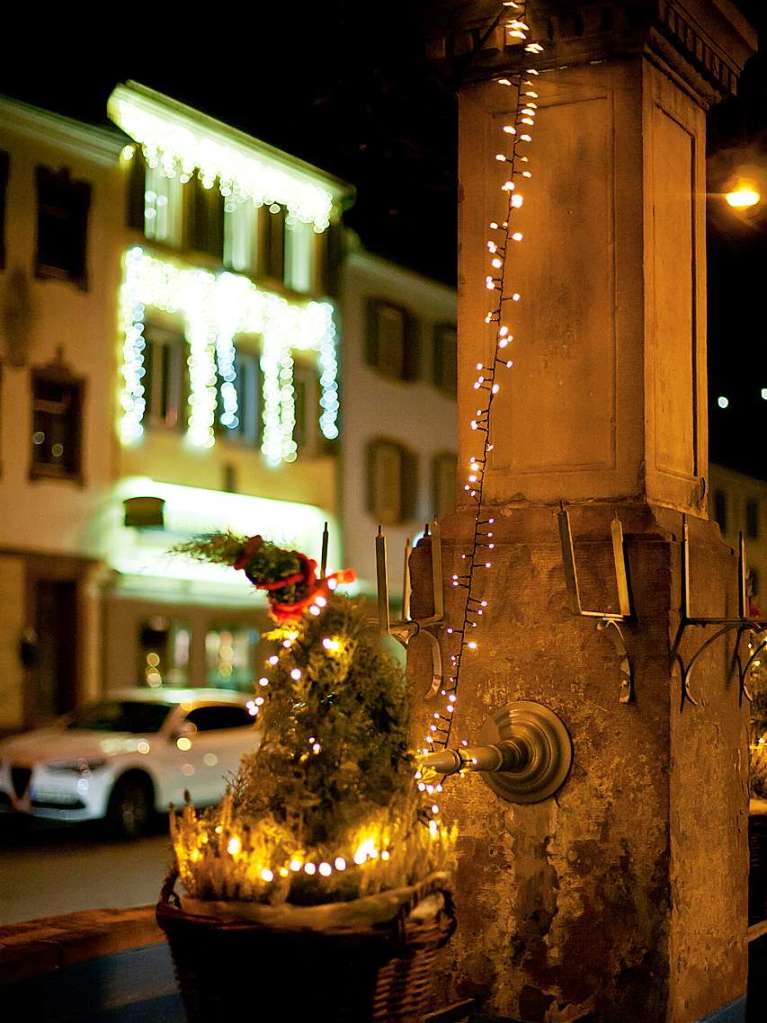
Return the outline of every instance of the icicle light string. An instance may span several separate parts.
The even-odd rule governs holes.
[[[491,268],[485,279],[486,287],[495,295],[495,303],[484,319],[485,324],[496,324],[494,353],[488,364],[477,362],[473,388],[478,397],[478,406],[469,425],[480,439],[478,454],[470,458],[464,491],[476,508],[473,537],[470,549],[462,555],[463,569],[452,576],[451,585],[467,593],[460,627],[447,627],[448,636],[458,641],[455,651],[449,655],[449,674],[440,694],[444,702],[441,710],[433,712],[423,754],[449,746],[457,700],[457,691],[464,654],[474,652],[478,646],[474,634],[489,604],[478,592],[483,572],[491,569],[494,546],[493,518],[483,513],[484,484],[487,461],[493,447],[490,438],[493,405],[500,388],[496,378],[500,370],[513,367],[506,350],[514,338],[504,320],[507,309],[522,298],[510,283],[509,263],[514,246],[523,240],[523,234],[512,226],[513,214],[524,204],[524,197],[517,189],[518,180],[532,178],[525,149],[531,142],[538,106],[534,79],[540,72],[530,68],[511,77],[501,77],[496,80],[501,87],[517,87],[517,97],[513,120],[502,127],[506,140],[511,139],[511,152],[498,152],[494,158],[508,168],[508,177],[500,188],[507,196],[506,220],[489,224],[492,235],[487,244]],[[530,31],[526,20],[527,2],[506,0],[502,6],[511,17],[504,23],[508,36],[524,44],[524,52],[536,55],[544,49],[540,44],[528,41]],[[421,771],[417,775],[419,790],[430,796],[442,786],[427,784]],[[435,816],[439,811],[436,804],[429,809]]]

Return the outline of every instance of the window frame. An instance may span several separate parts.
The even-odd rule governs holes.
[[[61,363],[54,363],[46,366],[32,367],[30,373],[30,388],[31,430],[30,441],[36,432],[35,412],[53,414],[51,409],[36,408],[37,402],[42,403],[49,400],[41,397],[36,397],[35,387],[38,382],[46,382],[71,389],[74,400],[71,406],[71,414],[74,418],[74,424],[72,448],[74,449],[74,469],[64,471],[55,464],[37,461],[35,455],[41,446],[31,443],[29,480],[60,480],[73,482],[79,485],[84,485],[83,459],[84,415],[86,388],[86,378],[74,375],[67,366]]]
[[[400,441],[385,437],[370,439],[366,448],[366,503],[368,512],[380,525],[399,526],[416,520],[418,509],[418,457]],[[390,513],[376,497],[376,457],[387,449],[399,455],[399,494],[398,507],[394,513]]]
[[[167,325],[150,317],[145,324],[143,332],[146,346],[143,353],[145,375],[141,378],[144,389],[145,406],[141,424],[146,428],[174,431],[182,431],[186,429],[188,416],[187,409],[189,394],[188,363],[188,344],[182,325]],[[157,391],[155,382],[157,378],[155,364],[161,349],[171,349],[171,357],[179,363],[173,369],[177,394],[177,407],[175,411],[175,421],[169,422],[168,410],[163,414],[158,414],[155,407]],[[167,376],[167,371],[163,365],[161,378],[164,382]],[[147,362],[148,352],[151,359],[151,366]]]
[[[389,380],[408,383],[418,382],[421,375],[421,362],[419,324],[417,319],[406,306],[379,296],[369,296],[367,300],[365,362],[367,366]],[[401,356],[397,361],[399,365],[395,368],[394,360],[388,361],[384,358],[382,343],[381,315],[387,310],[399,315],[402,323]]]
[[[457,328],[455,324],[445,321],[434,324],[432,330],[432,382],[437,389],[447,397],[455,400],[457,393]],[[445,338],[448,333],[452,335],[452,339],[455,359],[451,361],[452,379],[450,379],[450,374],[445,375],[446,360],[445,355]]]
[[[88,290],[88,238],[92,187],[89,182],[73,178],[69,169],[65,167],[54,169],[43,164],[37,164],[35,168],[36,222],[34,272],[36,278],[42,280],[56,280],[74,284],[82,291]],[[62,266],[51,260],[42,258],[42,253],[46,216],[51,220],[58,218],[69,222],[73,232],[77,232],[77,251],[73,265],[69,267]],[[45,187],[50,190],[46,200],[44,193]],[[69,203],[62,201],[66,195]]]
[[[217,404],[214,428],[217,437],[244,449],[260,450],[263,434],[263,372],[261,366],[261,339],[250,335],[239,335],[234,341],[235,357],[235,376],[234,385],[237,395],[238,427],[230,427],[220,422],[220,417],[222,404],[221,389],[225,382],[217,370]],[[241,368],[243,359],[255,367],[256,386],[254,390],[256,397],[255,419],[253,436],[249,436],[243,428],[242,411],[242,396],[243,392]]]
[[[439,519],[455,511],[457,503],[456,499],[458,468],[458,456],[455,452],[442,451],[432,455],[431,464],[432,475],[431,482],[433,517]],[[440,466],[447,464],[449,459],[453,472],[452,500],[448,508],[441,508],[439,501],[439,478]]]

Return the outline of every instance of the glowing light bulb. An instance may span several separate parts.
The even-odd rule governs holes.
[[[302,677],[302,673],[299,668],[295,668],[291,670],[290,675],[293,680],[298,680]]]
[[[227,846],[227,851],[231,856],[235,856],[240,853],[242,846],[241,840],[238,836],[234,836],[229,839]]]
[[[330,864],[326,862],[322,862],[319,866],[319,873],[323,876],[328,877],[332,872],[332,868]]]
[[[744,184],[739,186],[735,189],[725,194],[725,200],[730,207],[737,209],[743,209],[750,208],[758,204],[762,198],[760,194],[754,187]]]
[[[260,876],[263,880],[268,883],[273,881],[274,876],[272,871],[267,868],[262,869]]]
[[[717,403],[720,408],[725,409],[729,406],[729,400],[726,396],[720,395],[717,399]]]
[[[344,858],[339,856],[334,860],[334,865],[337,870],[342,871],[346,869],[346,862]]]

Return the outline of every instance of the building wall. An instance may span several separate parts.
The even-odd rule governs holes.
[[[97,595],[89,581],[103,554],[90,524],[107,490],[113,471],[111,384],[114,372],[113,337],[121,223],[121,193],[116,168],[122,142],[117,132],[92,128],[5,99],[0,102],[0,149],[9,154],[9,172],[5,205],[5,266],[0,271],[0,584],[5,599],[0,639],[3,667],[0,729],[34,722],[44,707],[35,694],[39,671],[34,663],[22,664],[20,653],[21,630],[39,627],[38,597],[46,587],[54,608],[64,599],[76,621],[93,625]],[[66,168],[72,179],[91,185],[86,254],[87,282],[84,287],[70,281],[36,277],[37,216],[36,169],[39,165],[57,171]],[[79,479],[32,478],[32,371],[51,364],[63,365],[84,382]],[[97,631],[78,627],[69,644],[76,668],[75,696],[94,691],[98,685]],[[27,662],[35,662],[34,637],[28,634]],[[55,657],[67,659],[62,637]]]
[[[455,397],[434,385],[433,328],[437,325],[455,323],[455,291],[360,250],[349,253],[343,268],[341,294],[343,341],[342,372],[342,447],[343,471],[342,498],[346,562],[358,572],[363,590],[374,591],[376,574],[374,540],[378,523],[368,501],[368,444],[379,438],[396,442],[410,451],[415,475],[413,514],[400,523],[385,526],[391,594],[396,598],[401,592],[404,543],[418,534],[435,514],[432,481],[432,463],[436,455],[455,454],[457,449]],[[420,358],[415,380],[395,380],[381,374],[366,361],[369,329],[369,300],[380,299],[405,308],[413,317]]]
[[[749,585],[753,603],[763,615],[767,610],[767,481],[746,475],[720,465],[710,464],[709,514],[711,519],[718,522],[723,539],[736,550],[739,542],[739,532],[743,532],[746,545],[748,566],[750,573]],[[747,505],[754,504],[756,516],[749,521]],[[717,503],[724,499],[724,522]],[[750,535],[749,526],[756,526],[756,535]]]

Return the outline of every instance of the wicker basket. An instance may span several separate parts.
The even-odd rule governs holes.
[[[218,915],[205,916],[185,911],[174,891],[175,872],[166,881],[156,916],[168,939],[189,1023],[218,1023],[233,1019],[292,1023],[418,1023],[430,1006],[432,969],[437,950],[448,941],[456,927],[453,901],[444,874],[434,875],[417,885],[394,892],[398,909],[385,923],[330,930],[275,925]]]

